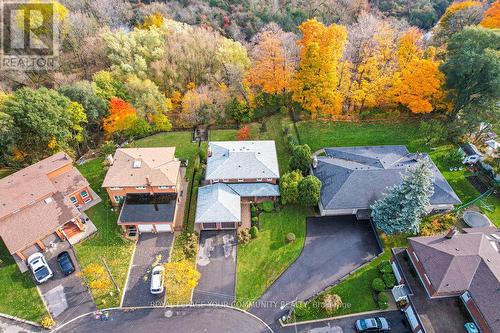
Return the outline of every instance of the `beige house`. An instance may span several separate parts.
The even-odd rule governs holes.
[[[130,232],[163,232],[167,231],[174,232],[177,208],[182,192],[181,162],[175,157],[175,147],[159,147],[157,148],[121,148],[116,151],[113,157],[109,156],[108,160],[110,166],[102,185],[106,190],[112,203],[117,206],[121,205],[121,209],[118,224]]]

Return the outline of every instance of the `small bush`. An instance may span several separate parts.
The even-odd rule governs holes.
[[[385,285],[384,281],[380,278],[375,278],[372,282],[372,286],[371,284],[372,289],[378,292],[385,290]]]
[[[238,232],[238,242],[241,244],[247,244],[250,240],[251,239],[249,229],[244,229]]]
[[[286,235],[286,239],[288,243],[291,243],[295,241],[296,239],[296,237],[294,233],[289,233]]]
[[[384,282],[386,287],[390,289],[391,288],[393,288],[396,284],[397,282],[395,277],[393,273],[385,273],[384,275],[383,273],[383,278],[382,278]]]
[[[390,261],[386,260],[383,260],[378,266],[379,271],[383,274],[388,273],[392,273],[393,271]]]
[[[257,223],[259,220],[258,216],[255,216],[251,218],[251,220],[253,223]]]
[[[323,304],[323,308],[324,308],[326,312],[331,313],[337,311],[342,305],[342,300],[340,296],[336,294],[328,294],[324,296]]]
[[[389,306],[388,302],[384,302],[378,301],[378,305],[380,309],[384,310],[388,308]]]
[[[50,329],[55,325],[55,321],[48,315],[47,315],[43,317],[40,323],[42,327],[46,329]]]
[[[259,230],[258,229],[256,226],[252,226],[254,227],[251,227],[249,232],[251,236],[252,239],[254,239],[258,237]]]
[[[266,201],[259,204],[259,208],[265,212],[272,212],[274,209],[274,202],[270,201]]]
[[[379,292],[378,295],[378,301],[381,302],[388,302],[389,298],[386,292]]]
[[[198,246],[198,235],[195,233],[188,233],[187,236],[187,240],[185,246],[184,244],[184,249],[185,255],[189,258],[194,258],[197,252]]]
[[[421,225],[420,235],[425,236],[430,236],[438,234],[449,230],[453,227],[458,223],[458,217],[452,213],[441,215],[435,215],[424,218]]]
[[[308,312],[307,306],[305,302],[300,301],[296,303],[295,308],[295,315],[298,317],[304,317]]]
[[[251,216],[253,217],[258,215],[258,211],[257,207],[252,205],[251,208]]]
[[[111,154],[112,156],[116,150],[116,146],[114,142],[112,141],[106,141],[101,145],[100,150],[101,154],[102,154],[105,156]]]

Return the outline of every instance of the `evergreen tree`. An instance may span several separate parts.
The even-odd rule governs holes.
[[[393,186],[389,191],[385,197],[377,201],[371,206],[373,219],[376,225],[386,233],[390,234],[410,232],[415,234],[419,232],[421,218],[425,213],[431,197],[434,192],[433,183],[433,174],[427,157],[418,161],[418,163],[407,168],[407,175],[403,176],[402,184]]]

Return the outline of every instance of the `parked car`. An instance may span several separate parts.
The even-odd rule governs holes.
[[[159,294],[163,293],[164,289],[164,267],[162,266],[155,266],[152,271],[151,276],[151,283],[150,290],[151,294]]]
[[[37,283],[40,284],[46,281],[52,277],[53,273],[46,261],[42,253],[37,252],[28,257],[27,261],[28,265],[32,272],[34,276]]]
[[[357,332],[387,332],[391,330],[390,324],[388,320],[386,318],[382,317],[375,317],[371,318],[367,318],[358,320],[355,323],[355,327]]]
[[[60,253],[57,257],[57,261],[61,270],[66,277],[75,271],[75,267],[71,258],[70,254],[66,251]]]

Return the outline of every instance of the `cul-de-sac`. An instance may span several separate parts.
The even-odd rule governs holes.
[[[4,0],[0,2],[0,332],[11,333],[180,333],[343,333],[366,332],[424,333],[500,333],[500,64],[500,0],[292,0]]]

